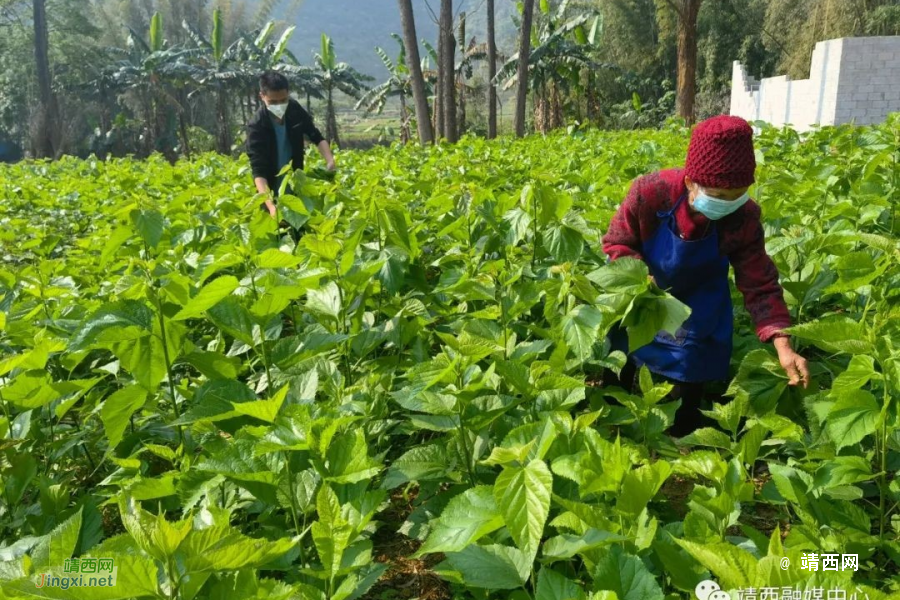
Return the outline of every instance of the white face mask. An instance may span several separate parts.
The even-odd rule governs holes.
[[[282,104],[268,104],[267,108],[273,115],[279,119],[283,119],[285,114],[288,107],[288,103],[286,102]]]

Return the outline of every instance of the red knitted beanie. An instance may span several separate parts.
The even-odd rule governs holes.
[[[755,181],[754,174],[756,164],[752,138],[753,132],[749,124],[743,118],[727,115],[720,115],[701,122],[693,130],[687,154],[685,174],[701,186],[714,188],[729,189],[748,187]]]

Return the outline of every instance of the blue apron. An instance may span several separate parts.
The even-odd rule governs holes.
[[[674,336],[661,330],[651,343],[636,350],[631,356],[638,366],[646,365],[650,371],[681,382],[701,382],[727,379],[732,350],[733,312],[728,278],[729,264],[728,257],[720,256],[717,230],[714,226],[711,234],[697,241],[686,241],[679,236],[674,212],[688,195],[686,191],[670,210],[657,213],[663,221],[653,236],[642,243],[642,256],[658,286],[667,291],[692,309],[691,315]],[[627,332],[617,326],[609,333],[613,349],[628,352]]]

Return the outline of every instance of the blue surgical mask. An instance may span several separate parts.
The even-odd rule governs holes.
[[[735,200],[724,200],[712,197],[706,194],[701,191],[697,193],[693,203],[693,208],[711,220],[718,220],[736,211],[750,199],[749,190]]]

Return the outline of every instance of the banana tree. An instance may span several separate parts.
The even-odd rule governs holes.
[[[540,2],[540,11],[543,16],[542,23],[532,30],[532,40],[528,61],[528,86],[535,98],[535,125],[537,130],[543,132],[563,126],[562,95],[579,84],[581,71],[615,67],[596,63],[592,56],[591,50],[601,24],[600,16],[594,17],[589,33],[585,31],[591,19],[591,15],[583,14],[567,19],[568,0],[564,0],[553,13],[548,2]],[[509,89],[517,83],[517,70],[519,59],[518,52],[503,65],[495,78],[495,82],[503,82],[503,89]]]
[[[375,47],[376,51],[390,75],[387,80],[366,92],[359,100],[356,105],[357,110],[364,107],[366,114],[374,113],[381,114],[387,101],[393,97],[398,97],[400,104],[401,140],[405,145],[411,137],[409,124],[410,116],[407,106],[407,98],[412,95],[412,89],[410,73],[406,60],[406,51],[402,38],[396,34],[391,35],[397,41],[400,48],[396,61],[392,61],[385,51],[380,47]]]
[[[220,10],[216,9],[213,14],[213,26],[211,39],[207,40],[186,21],[181,22],[183,27],[200,49],[204,52],[203,59],[200,63],[198,84],[212,89],[216,99],[217,151],[223,154],[230,154],[232,143],[229,93],[243,78],[240,62],[236,61],[238,50],[236,43],[226,47],[224,43],[223,34],[224,29]]]
[[[334,144],[340,145],[334,105],[334,91],[340,91],[356,99],[360,98],[362,92],[367,89],[366,82],[375,80],[372,77],[362,74],[346,63],[337,61],[333,41],[326,34],[322,34],[320,52],[314,55],[318,74],[322,81],[326,98],[326,137]]]
[[[197,55],[196,49],[169,47],[163,37],[161,16],[156,12],[151,21],[148,40],[144,41],[134,30],[130,29],[126,48],[114,50],[122,59],[104,72],[102,76],[111,82],[113,89],[132,95],[145,121],[145,149],[161,151],[170,161],[175,159],[174,129],[175,115],[177,112],[184,148],[188,149],[184,106],[172,93],[174,87],[183,88],[187,81],[195,76],[195,69],[188,59]]]

